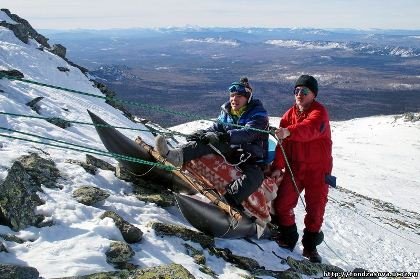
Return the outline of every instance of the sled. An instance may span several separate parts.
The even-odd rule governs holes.
[[[175,184],[186,193],[199,193],[206,199],[201,199],[197,196],[188,196],[176,193],[174,194],[180,211],[190,224],[202,232],[216,237],[233,238],[238,238],[261,235],[266,226],[271,220],[271,203],[276,198],[277,186],[273,179],[267,177],[258,189],[242,203],[244,210],[241,212],[227,204],[222,197],[226,185],[240,177],[241,173],[231,165],[227,164],[221,156],[214,154],[210,154],[186,163],[181,169],[170,172],[156,167],[144,177],[160,183],[170,183]],[[103,127],[96,126],[97,131],[104,145],[108,151],[145,160],[169,164],[153,148],[138,137],[133,141],[112,127]],[[129,162],[118,160],[122,164],[134,173],[144,174],[151,167]],[[89,112],[93,122],[97,124],[108,125],[106,122],[91,112]]]

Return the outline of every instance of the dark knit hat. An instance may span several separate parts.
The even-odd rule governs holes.
[[[249,81],[247,77],[241,77],[240,79],[240,83],[243,83],[247,89],[248,88],[252,93],[252,87],[250,85]]]
[[[308,75],[301,75],[298,79],[295,84],[295,88],[299,86],[304,86],[308,88],[313,92],[316,97],[318,93],[318,83],[316,79],[312,76]]]
[[[229,88],[228,89],[229,92],[244,96],[247,98],[250,98],[252,93],[252,89],[251,89],[241,82],[233,82]]]

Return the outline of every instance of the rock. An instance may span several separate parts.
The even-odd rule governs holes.
[[[103,170],[109,170],[115,172],[116,168],[114,166],[107,162],[103,160],[97,158],[91,155],[87,154],[86,155],[86,163],[89,165],[91,165]]]
[[[106,253],[107,262],[109,263],[116,264],[124,263],[130,260],[135,253],[132,249],[127,243],[118,241],[114,241],[113,243],[112,241],[109,249]]]
[[[156,235],[165,236],[175,236],[187,241],[192,241],[200,244],[203,248],[207,248],[214,247],[215,243],[213,238],[208,236],[201,232],[191,230],[180,226],[155,222],[149,225],[156,231]]]
[[[184,245],[186,248],[187,255],[193,257],[195,263],[199,264],[200,265],[205,265],[206,261],[206,259],[203,253],[203,251],[200,251],[196,249],[190,245],[186,243],[184,243]]]
[[[15,242],[21,244],[25,242],[26,241],[14,235],[10,234],[0,234],[0,238],[5,239],[3,240]]]
[[[19,79],[24,78],[24,74],[21,72],[15,69],[11,70],[0,70],[0,78],[2,74],[5,75],[9,76],[10,77],[18,78]]]
[[[91,165],[81,161],[70,159],[66,159],[65,161],[66,163],[75,164],[80,166],[88,173],[93,174],[91,175],[96,175],[97,169],[95,166]]]
[[[68,72],[71,70],[65,67],[58,66],[57,69],[62,72]]]
[[[4,252],[8,253],[8,251],[4,244],[4,242],[3,244],[0,240],[0,252]]]
[[[135,119],[134,118],[132,115],[121,103],[114,100],[116,93],[108,88],[107,86],[101,83],[94,80],[90,80],[94,83],[94,86],[100,90],[107,98],[106,103],[123,112],[124,115],[131,120]]]
[[[65,58],[66,54],[66,49],[63,45],[59,44],[54,44],[50,50],[52,53],[62,58]]]
[[[313,276],[321,276],[326,272],[341,272],[344,270],[336,266],[326,264],[318,263],[313,263],[308,260],[305,259],[301,261],[288,257],[286,261],[288,265],[292,268],[292,270],[306,275]]]
[[[18,159],[22,164],[26,171],[31,177],[31,178],[37,186],[41,187],[42,185],[48,188],[61,188],[57,185],[57,181],[60,176],[60,173],[55,164],[53,160],[41,158],[37,153],[33,153],[23,156]],[[43,191],[40,187],[39,191]]]
[[[31,26],[27,20],[21,18],[15,14],[13,14],[7,9],[1,9],[1,11],[5,12],[12,20],[18,23],[19,24],[8,24],[5,22],[0,22],[0,25],[2,25],[8,28],[14,32],[16,37],[17,37],[25,43],[28,43],[28,39],[29,37],[35,39],[38,43],[47,48],[50,48],[50,45],[48,43],[48,38],[47,38],[40,34]],[[5,25],[9,25],[10,26],[5,26]]]
[[[36,268],[25,266],[21,266],[6,264],[0,264],[0,279],[12,279],[10,278],[17,279],[38,279],[39,277],[39,273]]]
[[[167,265],[163,265],[152,267],[140,269],[131,270],[127,270],[108,272],[95,273],[93,274],[74,277],[70,277],[62,278],[60,279],[119,279],[123,278],[138,279],[186,279],[194,279],[194,276],[186,269],[182,266],[178,264],[171,264]]]
[[[71,123],[64,119],[57,117],[51,117],[47,119],[47,123],[48,122],[57,126],[61,128],[65,129],[69,127],[71,127]]]
[[[40,114],[40,105],[38,103],[45,97],[37,97],[35,98],[29,102],[25,104],[28,106],[34,111],[39,114]]]
[[[110,194],[99,188],[94,186],[81,186],[81,187],[74,191],[73,193],[73,197],[79,202],[85,205],[90,206],[95,204],[108,198]]]
[[[31,225],[36,226],[43,221],[44,216],[35,214],[36,207],[44,203],[37,194],[37,192],[42,190],[39,184],[35,183],[33,178],[27,171],[21,162],[17,161],[13,163],[13,164],[5,180],[0,186],[0,209],[2,217],[2,224],[6,225],[17,231]]]
[[[2,26],[7,28],[12,31],[17,38],[21,41],[26,44],[29,42],[29,34],[27,29],[21,24],[12,24],[2,21],[4,22],[0,22],[0,26]]]
[[[133,193],[135,194],[136,198],[142,201],[147,202],[152,202],[161,207],[166,208],[164,207],[169,207],[175,205],[175,200],[173,195],[167,190],[166,190],[159,192],[145,188],[137,187],[133,186]]]
[[[116,213],[112,211],[107,211],[99,217],[103,219],[107,217],[113,219],[114,222],[120,231],[125,241],[129,243],[134,243],[138,242],[142,239],[143,233],[140,229],[131,224],[125,220]]]
[[[250,258],[237,255],[234,255],[228,248],[222,249],[214,247],[210,247],[210,252],[218,257],[220,257],[224,259],[224,260],[233,264],[239,268],[246,270],[251,271],[251,272],[256,270],[263,269],[256,260]]]

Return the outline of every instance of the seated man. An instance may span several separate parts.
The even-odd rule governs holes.
[[[228,162],[232,164],[237,164],[242,173],[241,177],[226,186],[226,190],[225,199],[233,206],[241,208],[241,203],[256,190],[261,184],[264,178],[263,168],[266,164],[268,149],[268,133],[262,132],[248,128],[253,128],[263,130],[267,130],[269,126],[267,112],[260,101],[252,97],[252,91],[247,78],[242,78],[240,82],[236,82],[232,83],[228,90],[230,94],[229,101],[222,105],[222,109],[217,122],[210,128],[206,130],[201,130],[187,137],[188,143],[176,149],[169,149],[165,138],[159,135],[156,139],[156,148],[160,155],[165,158],[168,162],[177,167],[182,167],[183,163],[196,159],[207,154],[216,153],[216,150],[223,154]]]

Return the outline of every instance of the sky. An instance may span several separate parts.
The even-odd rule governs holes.
[[[346,270],[353,270],[356,266],[372,271],[395,271],[418,272],[420,268],[420,238],[418,234],[420,203],[418,168],[420,161],[420,122],[404,122],[403,118],[396,119],[392,116],[376,116],[331,123],[334,146],[334,173],[338,178],[338,185],[360,194],[391,203],[397,209],[383,208],[373,200],[367,199],[335,189],[330,190],[323,229],[326,239],[318,248],[326,263],[337,265]],[[30,227],[15,232],[6,226],[0,225],[0,234],[13,234],[27,241],[21,244],[1,239],[9,253],[0,252],[0,262],[35,267],[43,278],[68,277],[115,270],[106,260],[105,252],[113,240],[123,241],[122,235],[111,219],[98,218],[107,210],[112,210],[143,231],[143,238],[139,243],[129,244],[135,253],[130,262],[141,267],[151,267],[172,262],[183,265],[197,278],[210,279],[185,251],[184,243],[202,251],[198,244],[175,237],[160,237],[147,224],[152,221],[179,225],[194,229],[182,216],[176,207],[162,208],[153,203],[142,202],[133,196],[131,184],[116,178],[112,171],[99,170],[96,175],[89,174],[79,165],[68,163],[67,159],[85,161],[85,153],[7,138],[0,136],[0,181],[4,180],[12,163],[21,156],[30,152],[37,152],[54,160],[64,179],[59,182],[62,189],[50,189],[43,187],[44,192],[39,194],[45,203],[37,208],[37,212],[46,216],[54,225],[42,228]],[[141,129],[146,127],[128,119],[118,110],[106,104],[105,100],[22,82],[0,79],[0,112],[39,116],[25,104],[40,95],[45,98],[39,102],[41,117],[55,117],[82,122],[90,122],[86,109],[91,110],[112,125]],[[0,27],[0,70],[17,69],[28,79],[102,96],[88,78],[61,58],[46,51],[39,51],[38,46],[33,39],[27,45],[17,39],[10,30]],[[91,148],[105,150],[93,126],[73,124],[70,128],[62,129],[44,120],[0,115],[0,126]],[[242,239],[233,240],[216,238],[217,248],[228,248],[236,255],[250,257],[269,270],[287,270],[289,266],[280,262],[273,252],[282,257],[292,257],[302,261],[302,246],[299,242],[293,253],[280,248],[275,242],[265,239],[253,239],[261,248]],[[203,252],[208,267],[218,274],[220,279],[244,278],[248,273],[211,254],[206,248]],[[84,185],[95,186],[111,194],[106,200],[92,206],[87,206],[77,202],[72,196],[73,191]],[[186,134],[202,127],[202,121],[190,122],[171,128]],[[128,130],[120,131],[133,140],[139,134],[148,143],[153,144],[151,133]],[[304,208],[299,204],[296,212],[299,231],[302,236]],[[111,158],[96,156],[115,165],[116,161]],[[58,66],[69,68],[68,72],[57,71]],[[277,125],[279,118],[271,118],[272,125]],[[8,18],[0,11],[0,19]],[[13,133],[17,137],[28,137]]]
[[[188,25],[206,27],[262,27],[313,28],[400,29],[420,29],[420,20],[418,16],[420,9],[420,1],[414,0],[302,0],[287,1],[281,0],[176,0],[157,0],[153,1],[139,0],[88,0],[59,1],[41,0],[1,0],[1,8],[7,8],[12,12],[26,19],[37,29],[79,29],[143,28],[175,26],[179,27]]]

